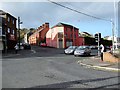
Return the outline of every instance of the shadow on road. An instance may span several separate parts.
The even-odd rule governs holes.
[[[66,89],[71,87],[76,84],[80,84],[88,86],[90,85],[86,83],[95,82],[97,82],[106,80],[115,78],[119,78],[120,76],[116,76],[114,77],[100,78],[93,79],[85,80],[81,80],[73,81],[58,83],[46,85],[43,85],[32,87],[29,88],[57,88],[54,90],[61,89],[65,89],[66,90]],[[93,87],[95,88],[91,87],[96,90],[98,89],[102,89],[107,88],[112,86],[116,86],[120,85],[119,81],[118,83],[116,83],[111,85],[107,85],[98,87]],[[116,89],[118,90],[119,89],[117,88],[113,90],[117,90]],[[18,89],[21,90],[26,90],[24,89]],[[4,90],[5,90],[5,89],[4,88]]]

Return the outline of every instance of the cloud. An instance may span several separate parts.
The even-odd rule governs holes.
[[[49,2],[16,2],[2,2],[0,5],[2,4],[2,8],[1,9],[11,14],[17,18],[19,15],[21,18],[22,23],[23,21],[23,25],[21,25],[21,27],[32,28],[30,27],[36,28],[40,26],[42,24],[46,22],[49,22],[51,26],[52,26],[58,23],[59,22],[71,23],[71,24],[82,27],[86,29],[86,30],[90,29],[89,26],[88,27],[87,29],[86,25],[92,25],[90,27],[96,27],[93,24],[97,23],[97,20],[100,24],[100,22],[99,20],[91,18],[75,12],[62,7],[61,7]],[[113,3],[109,2],[58,2],[61,4],[77,10],[85,13],[88,14],[98,17],[105,18],[105,19],[109,19],[113,18]],[[79,24],[77,24],[77,22],[81,23],[82,26]],[[103,22],[101,22],[101,23],[105,23]],[[97,29],[99,30],[98,27]]]

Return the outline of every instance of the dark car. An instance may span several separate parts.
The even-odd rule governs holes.
[[[23,50],[24,48],[24,44],[22,43],[18,43],[17,42],[18,48],[20,44],[20,48],[18,49]]]
[[[31,49],[31,45],[29,44],[24,44],[24,49]]]

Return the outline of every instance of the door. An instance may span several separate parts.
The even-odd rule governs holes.
[[[59,48],[63,48],[63,40],[59,40]]]

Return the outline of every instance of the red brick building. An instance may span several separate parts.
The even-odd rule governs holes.
[[[82,41],[85,41],[81,38],[79,38],[79,29],[71,25],[66,24],[62,23],[58,23],[58,24],[54,26],[47,32],[46,37],[46,41],[47,45],[52,47],[59,48],[65,48],[72,45],[79,46],[79,45],[83,45],[83,42]],[[78,40],[83,40],[81,41],[80,41]]]
[[[2,30],[1,28],[2,32],[2,36],[3,50],[9,49],[13,49],[15,45],[17,42],[17,36],[16,21],[17,19],[13,16],[8,13],[4,12],[5,11],[0,10],[0,16],[2,23]]]
[[[81,36],[79,36],[78,39],[79,46],[85,45],[85,38]]]
[[[46,41],[46,34],[49,29],[49,23],[46,23],[41,26],[39,27],[38,28],[35,33],[34,33],[30,36],[28,40],[29,40],[29,44],[34,45],[39,45],[41,43]]]

